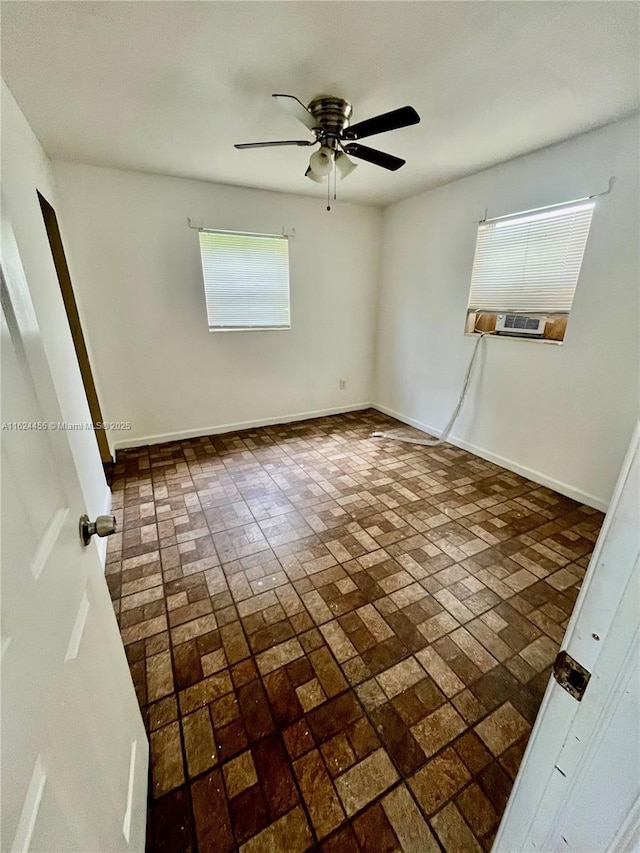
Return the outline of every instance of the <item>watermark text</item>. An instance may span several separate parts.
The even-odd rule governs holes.
[[[132,424],[129,422],[121,422],[117,421],[111,422],[39,422],[17,421],[12,421],[8,422],[2,422],[2,431],[85,431],[108,430],[126,431],[132,429]]]

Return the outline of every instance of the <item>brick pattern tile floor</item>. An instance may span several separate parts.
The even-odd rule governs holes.
[[[114,476],[113,503],[122,531],[108,540],[107,577],[151,747],[148,850],[262,853],[424,851],[477,851],[490,849],[603,518],[602,514],[450,445],[428,448],[369,437],[372,430],[399,426],[391,418],[369,411],[119,452]]]

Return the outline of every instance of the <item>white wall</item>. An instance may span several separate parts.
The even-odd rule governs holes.
[[[55,208],[56,202],[50,163],[7,87],[2,80],[1,110],[2,119],[2,204],[10,218],[43,339],[45,349],[64,420],[73,423],[90,423],[91,419],[43,219],[36,192],[39,191]],[[91,517],[105,512],[109,506],[110,493],[106,483],[95,436],[91,431],[67,432],[87,511]],[[100,550],[104,553],[106,542],[101,539]]]
[[[321,200],[181,179],[60,163],[53,165],[57,184],[58,215],[82,322],[88,337],[98,392],[105,420],[132,421],[132,432],[113,436],[117,447],[205,433],[246,424],[292,420],[306,415],[361,407],[371,401],[374,358],[375,305],[382,215],[376,208],[336,203],[329,214]],[[287,331],[216,333],[208,332],[197,231],[188,228],[187,217],[202,221],[206,227],[268,233],[296,230],[290,245],[292,329]],[[339,379],[347,380],[346,390],[339,390]]]
[[[452,411],[475,339],[462,335],[478,218],[488,209],[493,216],[579,197],[605,189],[612,174],[618,178],[612,194],[599,198],[565,342],[562,346],[501,339],[485,339],[472,390],[452,437],[453,442],[580,500],[606,508],[638,410],[638,211],[637,121],[627,120],[393,205],[382,214],[376,209],[337,203],[329,214],[317,200],[193,181],[68,164],[54,164],[58,213],[105,418],[133,422],[133,431],[114,438],[123,446],[363,406],[372,400],[382,409],[437,434]],[[187,228],[187,216],[217,228],[272,232],[297,229],[291,244],[292,331],[214,334],[207,331],[196,231]],[[377,351],[374,338],[378,279]],[[347,379],[347,391],[337,390],[340,378]]]
[[[474,385],[450,440],[457,444],[601,509],[609,501],[638,410],[638,124],[632,118],[398,203],[385,210],[379,313],[375,401],[382,409],[436,433],[448,422],[476,339],[462,335],[475,245],[476,223],[487,209],[491,217],[581,197],[606,189],[610,175],[617,178],[613,193],[598,200],[564,345],[560,346],[509,339],[485,339]]]

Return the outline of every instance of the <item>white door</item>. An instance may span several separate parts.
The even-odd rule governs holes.
[[[550,681],[493,848],[494,851],[574,851],[578,853],[640,850],[640,426],[635,433],[561,649],[592,673],[580,702],[554,680]]]
[[[1,838],[3,851],[41,851],[45,853],[144,851],[148,750],[147,740],[95,543],[83,547],[78,534],[79,517],[84,511],[79,481],[64,431],[6,428],[13,422],[48,424],[62,420],[13,232],[3,213],[2,226],[2,466],[1,477],[2,519],[2,789]]]

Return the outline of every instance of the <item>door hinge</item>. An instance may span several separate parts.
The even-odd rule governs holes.
[[[558,684],[562,687],[572,696],[579,701],[581,701],[592,673],[588,671],[564,650],[559,652],[555,660],[553,670],[554,677]]]

